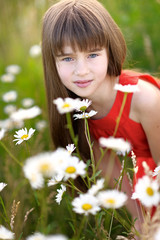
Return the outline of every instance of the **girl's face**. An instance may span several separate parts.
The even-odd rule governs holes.
[[[88,98],[92,100],[97,96],[97,97],[104,92],[104,86],[106,86],[107,79],[107,75],[108,61],[107,52],[105,48],[96,49],[92,49],[91,51],[82,52],[77,49],[74,52],[71,46],[66,45],[63,50],[63,54],[59,54],[56,58],[56,64],[59,76],[62,82],[66,88],[73,92],[77,95],[83,98]]]

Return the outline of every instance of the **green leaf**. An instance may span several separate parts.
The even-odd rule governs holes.
[[[99,171],[94,174],[96,175],[93,175],[90,179],[91,181],[98,176],[99,176],[102,171],[103,170],[99,170]]]
[[[71,227],[74,233],[75,233],[75,229],[73,224],[71,223],[73,222],[69,222],[69,224]]]

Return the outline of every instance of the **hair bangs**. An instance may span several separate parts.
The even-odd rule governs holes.
[[[52,49],[55,56],[59,54],[59,53],[63,53],[64,46],[67,45],[72,46],[72,47],[74,51],[78,48],[78,50],[82,51],[86,51],[107,46],[108,40],[105,35],[104,32],[103,28],[98,20],[95,16],[84,9],[83,11],[78,11],[78,8],[74,7],[73,9],[65,13],[63,11],[63,16],[59,16],[60,18],[58,22],[57,27],[55,25],[53,34],[52,35],[53,38],[52,43]]]

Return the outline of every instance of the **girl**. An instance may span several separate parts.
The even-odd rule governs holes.
[[[98,112],[89,122],[91,134],[94,140],[94,153],[97,160],[99,156],[99,146],[97,140],[101,137],[106,137],[113,136],[117,118],[124,97],[124,93],[119,91],[115,91],[114,87],[117,82],[123,85],[129,84],[133,85],[137,84],[139,89],[138,92],[128,94],[118,130],[117,131],[115,137],[120,137],[130,141],[133,150],[137,157],[137,161],[138,169],[137,178],[144,176],[142,162],[146,161],[152,171],[160,159],[160,150],[159,146],[160,140],[160,84],[152,77],[146,74],[142,74],[131,71],[122,71],[122,67],[126,56],[126,46],[124,38],[119,28],[107,11],[97,0],[62,0],[51,7],[45,14],[43,23],[42,44],[42,48],[44,71],[48,102],[50,127],[53,141],[55,147],[64,147],[72,142],[68,131],[65,127],[65,116],[59,114],[53,102],[53,99],[70,97],[75,98],[79,97],[92,100],[91,110],[92,109]],[[75,132],[79,137],[79,148],[84,159],[89,159],[89,149],[84,134],[83,125],[83,121],[72,121]],[[119,164],[117,160],[113,170],[113,178],[119,177]],[[101,163],[101,168],[105,176],[108,163],[105,156]],[[126,192],[130,189],[126,183],[124,186]]]

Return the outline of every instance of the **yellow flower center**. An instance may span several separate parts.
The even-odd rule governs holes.
[[[91,208],[92,210],[92,205],[88,203],[86,203],[82,205],[82,209],[86,211],[90,210]]]
[[[70,106],[70,104],[68,103],[64,103],[63,106],[63,108],[69,108]]]
[[[25,135],[21,136],[22,141],[23,140],[27,138],[28,138],[28,134],[23,134]]]
[[[149,196],[153,196],[154,194],[154,192],[152,188],[150,187],[149,186],[146,190],[146,191]]]
[[[46,173],[50,168],[49,164],[45,163],[40,166],[40,170],[42,173]]]
[[[76,172],[76,168],[72,166],[68,166],[70,167],[67,167],[65,171],[70,174],[75,173]]]
[[[109,198],[111,199],[107,199],[106,202],[107,203],[111,204],[115,204],[115,199]]]

